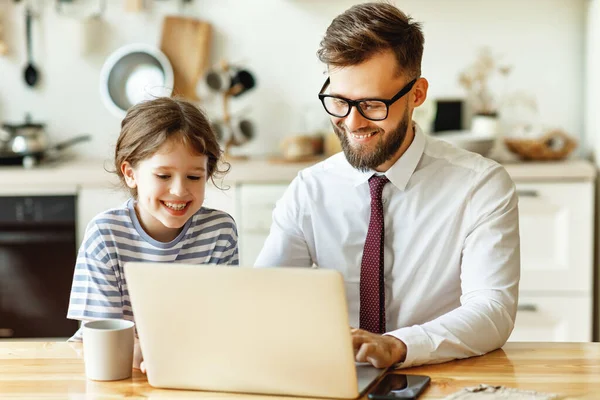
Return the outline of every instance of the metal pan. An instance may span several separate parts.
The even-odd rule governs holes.
[[[92,137],[89,135],[80,135],[51,146],[42,151],[17,153],[7,150],[0,150],[0,165],[6,166],[7,165],[21,165],[26,168],[30,168],[40,163],[44,160],[58,157],[60,151],[81,142],[89,141]]]

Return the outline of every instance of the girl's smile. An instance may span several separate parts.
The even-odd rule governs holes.
[[[182,202],[164,201],[160,201],[172,215],[179,216],[185,215],[187,211],[187,209],[191,203],[192,202]]]

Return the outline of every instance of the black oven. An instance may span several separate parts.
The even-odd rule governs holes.
[[[66,316],[76,256],[75,196],[31,196],[9,197],[0,197],[0,338],[36,338],[69,337],[78,329],[77,321],[67,320]]]

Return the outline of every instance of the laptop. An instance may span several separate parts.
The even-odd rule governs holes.
[[[386,371],[367,364],[356,364],[354,360],[343,278],[338,271],[300,268],[279,268],[217,267],[210,265],[190,265],[175,263],[147,263],[131,262],[123,266],[149,382],[152,387],[165,388],[351,399],[363,395]]]

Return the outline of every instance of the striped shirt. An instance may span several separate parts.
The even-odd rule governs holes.
[[[123,268],[124,263],[130,261],[161,262],[177,262],[189,264],[211,264],[238,265],[237,229],[233,218],[225,212],[203,207],[188,220],[180,233],[173,241],[166,243],[155,240],[144,231],[134,209],[134,200],[130,199],[120,207],[106,211],[98,215],[88,224],[83,242],[79,250],[76,262],[67,318],[85,321],[89,320],[109,318],[120,318],[133,321],[133,315]],[[81,329],[70,340],[81,340]]]

